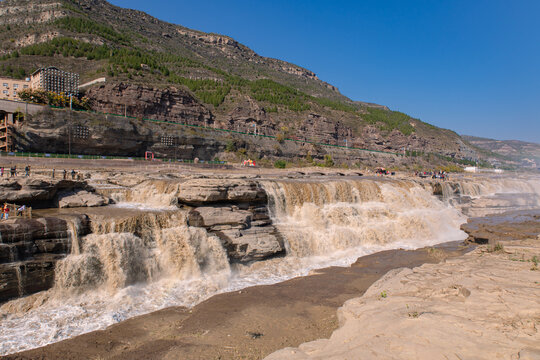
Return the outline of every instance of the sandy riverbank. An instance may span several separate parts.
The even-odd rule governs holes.
[[[400,269],[391,271],[371,286],[362,297],[350,300],[338,311],[340,327],[330,338],[303,344],[298,348],[283,349],[269,356],[267,360],[298,359],[492,359],[540,359],[540,273],[537,268],[540,257],[540,239],[501,242],[502,247],[482,246],[461,257],[449,259],[441,264],[426,264],[413,269]]]

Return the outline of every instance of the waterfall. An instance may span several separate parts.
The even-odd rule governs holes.
[[[16,265],[14,269],[15,270],[18,286],[18,292],[21,297],[24,295],[24,287],[22,275],[21,270],[21,265]]]
[[[68,229],[73,244],[70,254],[56,264],[55,286],[47,291],[8,302],[0,307],[0,355],[39,346],[103,328],[122,320],[169,306],[193,306],[218,293],[238,290],[252,285],[269,284],[308,274],[313,269],[330,266],[348,266],[361,256],[384,250],[400,248],[411,249],[466,238],[459,228],[468,215],[518,208],[539,206],[540,182],[536,179],[457,177],[441,184],[442,197],[433,195],[432,183],[421,180],[343,178],[317,179],[261,180],[260,184],[266,190],[270,216],[286,247],[286,256],[247,264],[230,264],[220,239],[202,228],[190,227],[186,223],[187,211],[174,206],[180,190],[181,180],[148,180],[130,189],[124,189],[115,195],[120,205],[84,210],[90,219],[91,235],[77,237],[79,223],[69,222]],[[17,274],[21,279],[21,267]]]
[[[151,282],[164,277],[170,277],[181,281],[205,276],[218,272],[230,272],[227,255],[218,238],[208,234],[204,229],[185,226],[185,213],[181,211],[164,211],[162,212],[146,212],[133,216],[104,219],[93,217],[92,234],[86,236],[81,239],[82,249],[80,253],[73,253],[57,263],[55,277],[55,289],[59,291],[73,289],[84,291],[99,287],[111,291],[115,291],[137,283]]]
[[[167,208],[176,204],[179,190],[181,182],[177,180],[148,180],[130,189],[111,194],[111,197],[118,203],[129,203],[136,204],[139,208],[144,207]]]
[[[411,181],[335,180],[336,181],[314,182],[269,181],[262,183],[269,196],[269,200],[271,213],[288,244],[288,255],[300,257],[321,256],[340,251],[345,251],[360,248],[364,249],[391,245],[409,247],[421,246],[446,241],[464,239],[464,235],[459,229],[459,225],[466,220],[457,210],[441,202],[422,186]]]
[[[452,186],[457,187],[457,191],[454,195],[444,198],[452,204],[466,215],[473,217],[501,213],[514,210],[520,210],[531,209],[540,207],[540,181],[536,178],[522,176],[518,178],[514,177],[496,177],[494,178],[464,177],[452,182]]]
[[[80,250],[79,233],[80,226],[81,226],[79,218],[75,218],[71,217],[67,219],[66,219],[68,234],[70,238],[71,242],[71,254],[77,255],[80,254]]]

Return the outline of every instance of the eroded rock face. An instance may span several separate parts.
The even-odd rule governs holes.
[[[229,258],[234,262],[240,262],[244,263],[256,260],[260,260],[282,254],[284,254],[284,248],[282,240],[274,226],[265,226],[263,227],[253,227],[249,229],[242,230],[234,229],[219,231],[217,234],[228,252]]]
[[[109,200],[103,196],[98,194],[89,192],[85,190],[79,190],[77,191],[73,191],[62,193],[58,195],[58,207],[61,208],[86,207],[93,207],[102,206],[108,204]]]
[[[189,204],[203,204],[191,210],[188,217],[189,226],[204,227],[209,232],[217,235],[226,249],[230,261],[245,263],[264,259],[284,254],[285,250],[282,237],[273,225],[268,213],[266,192],[255,181],[245,180],[199,179],[191,179],[181,184],[179,195],[179,202]]]
[[[6,301],[13,298],[27,295],[50,288],[54,281],[54,271],[56,262],[71,252],[73,237],[86,235],[91,231],[88,216],[79,214],[66,216],[62,218],[54,218],[50,217],[35,219],[17,219],[0,222],[0,302]]]
[[[252,203],[265,202],[267,198],[265,191],[254,181],[242,180],[208,179],[192,179],[185,182],[180,185],[179,202],[192,205],[223,202],[235,203],[246,202]]]
[[[245,228],[249,227],[251,220],[251,212],[243,210],[235,210],[231,207],[198,207],[190,212],[188,220],[189,220],[189,226],[206,227],[210,228],[217,225],[226,225]]]
[[[201,104],[188,92],[184,90],[174,88],[160,89],[149,87],[122,83],[118,84],[107,84],[91,88],[86,95],[92,100],[94,110],[101,112],[116,114],[122,114],[126,113],[132,116],[160,120],[193,124],[206,124],[212,120],[212,116],[209,110]]]
[[[469,218],[466,224],[461,225],[461,229],[466,232],[469,236],[466,241],[479,244],[493,244],[500,241],[536,238],[540,235],[540,210],[519,210],[515,211],[511,211],[500,214],[494,214],[482,217]]]
[[[20,204],[25,204],[30,206],[43,205],[53,205],[55,198],[60,191],[72,191],[78,189],[83,189],[87,188],[87,183],[83,181],[61,180],[56,180],[52,179],[49,181],[38,179],[17,177],[19,178],[8,178],[0,180],[0,202],[4,202]]]

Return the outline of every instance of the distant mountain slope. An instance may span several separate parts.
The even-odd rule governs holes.
[[[498,154],[514,161],[519,162],[521,166],[531,167],[535,168],[540,167],[540,144],[515,140],[498,140],[486,138],[462,135],[462,138],[473,145],[485,150]]]
[[[5,0],[0,3],[0,75],[22,78],[41,66],[55,65],[63,69],[80,73],[82,82],[105,76],[108,84],[103,89],[119,103],[102,104],[103,96],[94,96],[97,108],[116,108],[121,105],[121,94],[126,84],[130,84],[130,94],[155,94],[166,88],[181,88],[190,92],[195,99],[205,106],[210,115],[199,116],[202,124],[233,130],[257,129],[261,134],[327,142],[331,144],[399,152],[412,151],[433,152],[449,158],[474,159],[479,155],[453,131],[438,128],[380,105],[350,100],[339,92],[337,88],[321,80],[311,71],[296,65],[275,59],[263,57],[228,36],[206,33],[161,21],[140,11],[116,7],[103,0]],[[134,95],[130,102],[140,101]],[[181,111],[175,114],[181,122]],[[101,93],[89,90],[88,95]],[[161,111],[165,117],[171,115]]]

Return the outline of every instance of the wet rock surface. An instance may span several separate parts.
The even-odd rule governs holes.
[[[62,192],[77,191],[88,189],[86,181],[81,181],[54,179],[47,180],[32,178],[18,177],[16,178],[6,178],[0,180],[0,202],[4,202],[20,204],[24,204],[28,206],[49,207],[53,207],[56,200],[57,195]]]
[[[26,219],[18,218],[0,222],[0,302],[6,301],[12,298],[30,294],[50,288],[53,284],[55,264],[58,260],[63,258],[71,252],[73,236],[82,236],[88,234],[90,230],[89,220],[86,215],[65,215],[64,218],[54,218],[50,217],[35,219]]]
[[[461,229],[466,232],[469,236],[466,241],[479,244],[495,243],[499,241],[510,240],[518,240],[522,239],[535,238],[540,235],[540,209],[534,210],[523,210],[506,212],[501,214],[494,214],[482,217],[470,218],[467,223],[462,225]]]
[[[93,207],[102,206],[108,204],[109,200],[103,196],[99,194],[89,192],[85,190],[76,190],[62,193],[58,195],[58,207],[61,208],[86,207]]]
[[[188,217],[189,226],[204,227],[209,233],[214,233],[218,236],[226,250],[230,261],[245,263],[264,259],[284,254],[285,250],[282,237],[273,225],[268,213],[266,193],[257,182],[249,180],[238,180],[234,181],[219,179],[193,179],[181,184],[179,196],[179,202],[193,204],[206,204],[191,210]]]
[[[258,202],[265,202],[267,199],[266,193],[257,182],[246,180],[207,179],[190,179],[180,185],[179,202],[192,205],[196,205],[221,202],[236,203],[249,202],[247,203]]]

